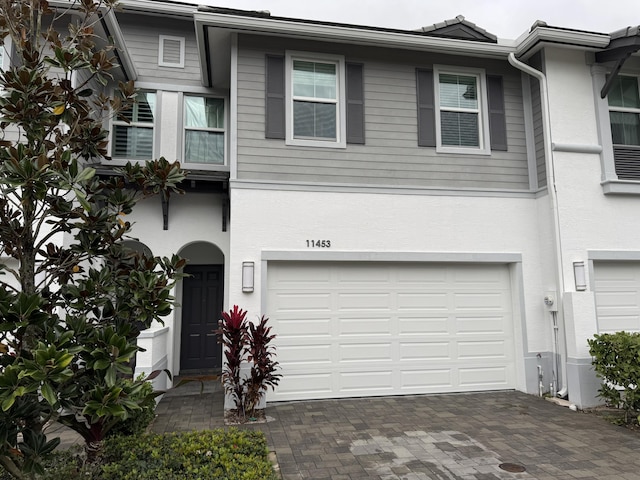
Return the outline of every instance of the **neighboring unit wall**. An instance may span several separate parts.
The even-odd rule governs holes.
[[[501,61],[450,56],[299,41],[294,44],[280,39],[241,36],[239,40],[238,75],[238,180],[249,180],[390,186],[486,189],[529,190],[529,185],[520,73]],[[286,145],[283,140],[265,139],[265,54],[284,55],[288,47],[294,50],[345,55],[346,62],[357,62],[364,64],[365,145],[348,144],[346,149],[309,148]],[[434,65],[466,66],[485,69],[486,73],[503,76],[508,144],[508,151],[494,151],[489,155],[435,153],[435,148],[418,147],[416,92],[416,67],[430,68]]]
[[[590,260],[623,260],[640,255],[639,243],[640,227],[636,220],[640,206],[640,198],[635,195],[605,195],[601,186],[602,170],[598,148],[600,142],[596,119],[591,71],[582,51],[548,47],[545,51],[545,68],[549,89],[549,101],[553,143],[560,145],[570,145],[571,149],[557,150],[553,153],[560,223],[565,290],[564,297],[564,314],[567,332],[569,399],[578,405],[590,406],[601,402],[596,398],[598,382],[591,368],[591,359],[587,342],[598,330],[592,272],[587,269],[587,291],[576,291],[572,262],[581,261],[588,265]],[[602,85],[598,85],[595,91],[599,92]]]

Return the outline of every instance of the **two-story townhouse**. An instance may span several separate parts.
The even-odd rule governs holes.
[[[609,35],[552,27],[539,23],[516,41],[503,41],[461,17],[417,30],[397,30],[275,17],[266,12],[252,12],[145,0],[123,1],[123,10],[106,16],[102,25],[118,44],[122,78],[135,80],[142,93],[129,122],[111,123],[113,161],[103,166],[158,157],[180,160],[189,173],[184,195],[142,203],[131,216],[138,246],[161,256],[176,252],[189,259],[188,276],[175,290],[181,306],[165,322],[142,333],[138,369],[170,368],[175,374],[221,367],[222,355],[213,333],[220,311],[236,303],[254,315],[267,314],[273,326],[284,379],[268,400],[280,400],[514,389],[536,394],[553,389],[582,406],[594,404],[597,386],[585,341],[595,333],[620,329],[640,330],[640,249],[635,238],[638,129],[638,29],[629,29]]]
[[[543,304],[546,272],[554,267],[539,239],[539,232],[549,231],[543,169],[536,162],[530,91],[523,88],[523,74],[507,61],[515,48],[462,18],[411,32],[272,17],[267,13],[202,7],[193,12],[193,24],[180,35],[175,12],[170,23],[144,22],[135,15],[161,10],[157,3],[125,2],[124,12],[117,14],[124,41],[139,72],[138,87],[159,97],[154,155],[185,158],[187,94],[180,90],[167,97],[169,66],[144,63],[142,56],[155,62],[165,34],[201,55],[197,77],[176,66],[176,73],[225,98],[225,163],[206,166],[229,174],[230,234],[221,245],[221,222],[214,221],[205,232],[203,219],[216,214],[211,199],[203,195],[170,200],[168,230],[162,230],[162,216],[140,208],[133,217],[143,232],[139,239],[157,255],[176,250],[204,269],[224,265],[224,305],[238,304],[255,315],[265,312],[272,320],[284,377],[273,400],[508,389],[538,392],[538,364],[551,371],[551,318]],[[168,365],[174,372],[191,370],[185,359],[202,345],[190,326],[200,294],[210,290],[193,276],[177,291],[182,306],[164,327],[145,333],[158,341],[166,331]],[[222,252],[219,258],[192,259],[188,250],[214,244]],[[202,313],[216,319],[211,304]],[[200,174],[204,169],[185,163],[185,167]],[[205,357],[194,369],[212,365]],[[538,291],[535,303],[524,293]]]

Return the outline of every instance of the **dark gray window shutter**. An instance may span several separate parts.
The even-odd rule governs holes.
[[[432,70],[422,69],[416,69],[417,95],[418,129],[418,145],[426,147],[436,147],[435,117],[434,90],[434,76]]]
[[[487,75],[487,84],[489,112],[490,141],[492,150],[503,151],[508,151],[505,112],[503,85],[503,80],[502,76],[494,75]]]
[[[285,61],[284,56],[266,55],[266,88],[265,138],[285,139]]]
[[[363,66],[364,65],[355,63],[346,63],[346,117],[347,143],[356,144],[365,144],[364,108]]]

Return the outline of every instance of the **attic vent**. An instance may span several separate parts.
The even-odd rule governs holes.
[[[184,68],[185,46],[185,37],[178,37],[159,35],[159,52],[158,65],[166,67]]]

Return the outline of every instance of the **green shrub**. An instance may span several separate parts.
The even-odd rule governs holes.
[[[117,436],[106,439],[104,453],[100,462],[94,464],[86,462],[86,455],[79,450],[64,450],[55,452],[44,459],[45,475],[35,475],[36,480],[195,480],[274,480],[278,478],[269,459],[264,433],[255,431],[233,429],[227,430],[218,429],[205,431],[164,434],[148,434],[133,436]],[[0,480],[7,480],[12,478],[0,468]]]
[[[143,383],[141,390],[129,398],[141,407],[141,411],[131,413],[126,419],[121,422],[116,424],[107,434],[108,437],[119,435],[138,435],[144,433],[149,425],[155,419],[155,412],[156,402],[153,396],[153,384],[148,381]],[[145,375],[140,375],[137,380],[143,380]]]
[[[261,432],[231,429],[227,431],[219,429],[215,430],[162,435],[150,434],[132,437],[115,437],[108,440],[105,447],[101,480],[165,480],[174,479],[189,480],[194,479],[261,480],[277,479],[268,457],[268,452],[264,436]]]
[[[625,413],[625,421],[629,421],[635,417],[640,409],[640,362],[640,333],[616,332],[617,333],[595,335],[593,339],[588,340],[590,348],[590,353],[593,357],[592,364],[598,376],[604,380],[598,395],[605,400],[607,405],[622,409]]]

